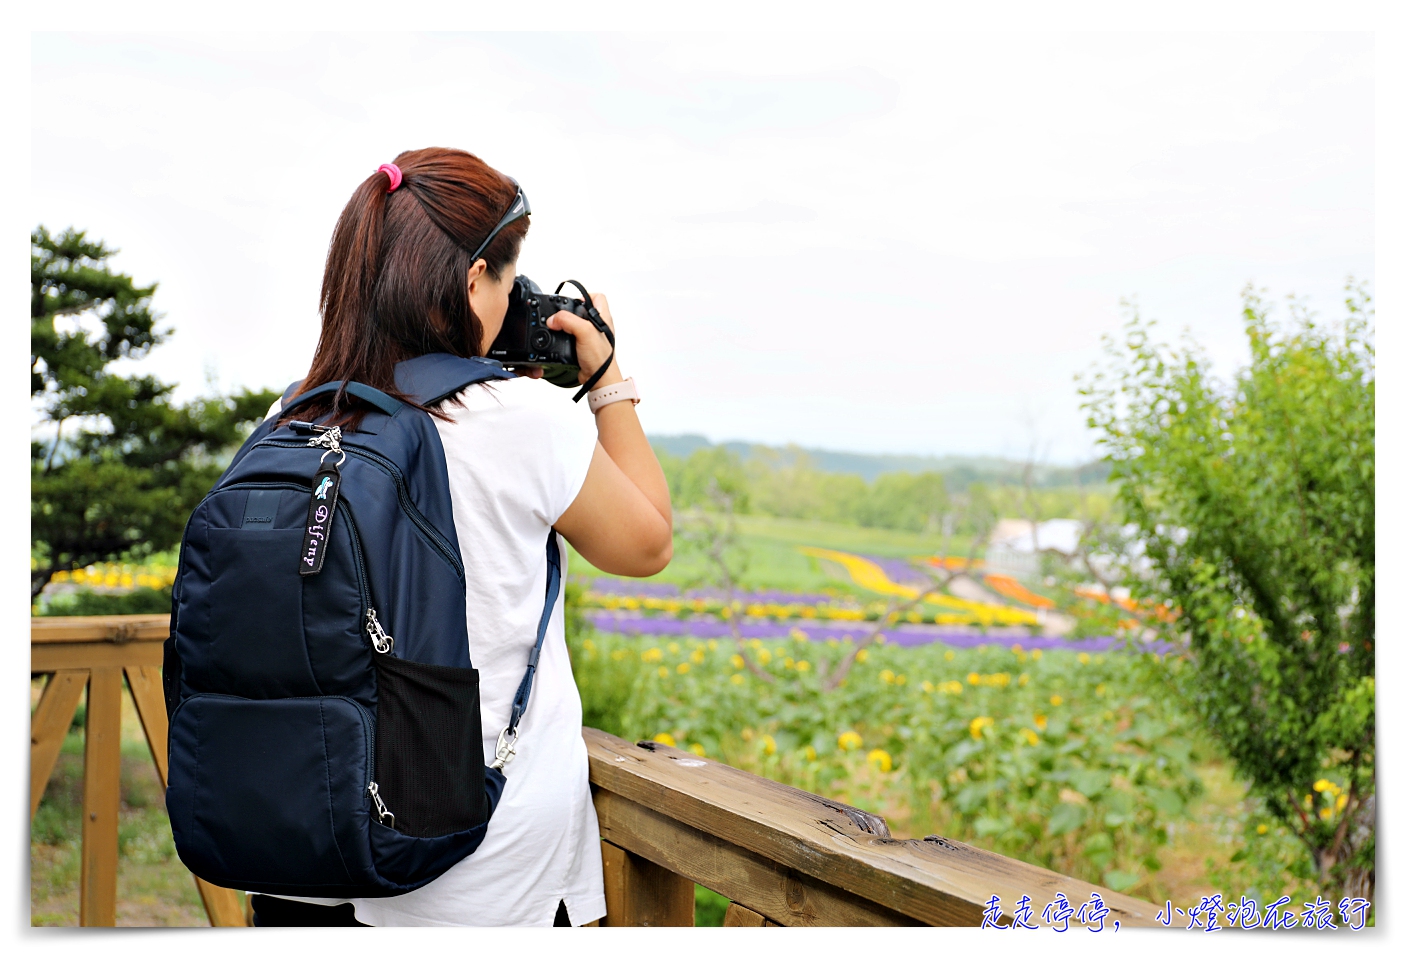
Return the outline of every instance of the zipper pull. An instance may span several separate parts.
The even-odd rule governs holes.
[[[378,619],[374,608],[368,608],[366,615],[367,625],[367,632],[377,653],[386,654],[393,650],[394,638],[385,632]]]
[[[375,805],[378,818],[381,824],[393,829],[395,816],[389,812],[379,793],[379,788],[377,782],[371,781],[368,785],[367,790]]]

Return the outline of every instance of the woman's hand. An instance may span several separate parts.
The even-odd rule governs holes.
[[[575,338],[578,362],[580,366],[578,382],[585,383],[612,354],[612,346],[603,333],[589,320],[562,309],[547,320],[548,328],[567,332]],[[590,302],[600,314],[605,323],[613,332],[615,328],[606,298],[603,293],[593,293]],[[611,366],[596,384],[596,389],[623,381],[617,362],[612,361]]]

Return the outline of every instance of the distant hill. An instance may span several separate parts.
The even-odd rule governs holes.
[[[992,457],[931,456],[854,453],[792,446],[774,447],[737,441],[714,444],[701,435],[650,436],[649,440],[655,449],[685,459],[696,450],[719,445],[734,452],[745,460],[759,453],[769,453],[787,460],[804,453],[818,469],[826,472],[856,474],[870,482],[884,473],[936,471],[944,474],[949,489],[959,491],[976,482],[990,483],[1020,483],[1024,464],[1017,461]],[[1097,461],[1079,466],[1035,466],[1034,483],[1042,487],[1103,483],[1108,477],[1108,464]]]

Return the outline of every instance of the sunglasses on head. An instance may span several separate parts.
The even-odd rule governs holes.
[[[530,205],[522,189],[515,179],[508,177],[516,188],[516,195],[508,210],[478,248],[473,253],[471,257],[471,264],[477,261],[487,247],[500,231],[513,222],[532,213]]]

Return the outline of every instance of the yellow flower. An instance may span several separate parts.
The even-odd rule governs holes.
[[[1018,685],[1022,687],[1029,683],[1030,677],[1028,673],[1022,673],[1019,678]]]
[[[583,643],[583,648],[588,651],[594,651],[596,648],[596,644],[590,639],[586,639]]]
[[[621,649],[616,649],[611,652],[611,659],[614,661],[623,661],[627,656],[626,650]]]
[[[875,638],[875,643],[881,645],[885,644],[887,640],[884,634],[880,633]]]
[[[676,654],[680,651],[680,647],[677,642],[670,642],[667,647],[670,654]]]
[[[1046,729],[1048,721],[1045,715],[1037,713],[1034,717],[1034,723],[1039,730],[1043,732]]]
[[[1256,830],[1257,834],[1263,835],[1267,833],[1269,829],[1267,825],[1262,823],[1257,826]]]
[[[653,737],[653,741],[672,747],[676,745],[675,739],[668,732],[662,732],[657,734]]]
[[[956,656],[954,651],[949,650],[944,653],[944,659],[949,662],[954,660]]]
[[[929,680],[924,680],[920,686],[923,692],[928,693],[933,692],[935,687],[933,685]]]
[[[818,757],[815,748],[808,744],[803,751],[803,753],[808,761],[815,761]]]
[[[784,658],[783,662],[783,666],[788,669],[793,668],[795,664],[795,660],[789,656]]]
[[[686,674],[690,669],[690,664],[687,662],[682,662],[677,665],[676,670],[679,674]]]
[[[969,723],[969,730],[973,739],[981,739],[983,728],[994,725],[994,721],[991,717],[983,716],[978,716]]]
[[[880,674],[880,678],[884,683],[889,684],[894,683],[895,675],[890,669],[883,669]]]
[[[762,642],[758,639],[753,639],[748,643],[753,650],[760,650],[762,647]]]
[[[753,739],[755,734],[751,728],[744,728],[740,735],[744,741],[750,741]]]
[[[690,751],[699,756],[706,756],[706,751],[702,745],[697,743],[694,743],[689,746],[689,751]]]
[[[1080,664],[1086,665],[1090,663],[1091,659],[1088,653],[1084,652],[1078,653],[1077,659]]]
[[[641,657],[642,661],[649,663],[660,661],[664,655],[661,650],[656,647],[649,649],[643,653]]]
[[[862,737],[856,732],[851,730],[843,732],[839,735],[837,740],[840,747],[847,751],[851,751],[860,748],[863,743]]]
[[[1050,701],[1051,705],[1057,707],[1063,704],[1064,698],[1058,694],[1050,696]]]
[[[865,662],[868,657],[868,649],[861,649],[856,653],[855,660],[856,662],[861,663]]]
[[[881,749],[874,749],[869,752],[867,756],[867,762],[875,766],[882,772],[889,772],[892,768],[892,759],[889,753]]]
[[[1043,654],[1043,651],[1039,649],[1034,649],[1030,654],[1032,659],[1037,661],[1041,659]]]
[[[1022,728],[1019,734],[1028,744],[1033,746],[1039,744],[1039,737],[1034,731],[1028,728]]]
[[[969,684],[974,686],[980,684],[981,676],[975,672],[971,672],[967,675],[966,680]]]
[[[771,755],[775,753],[776,749],[776,744],[774,738],[768,734],[762,737],[763,748],[766,755]]]
[[[660,678],[666,678],[669,674],[669,669],[665,666],[660,666],[657,673]]]
[[[705,651],[701,648],[696,648],[690,656],[690,660],[695,664],[702,664],[705,660]]]
[[[896,684],[901,686],[906,684],[907,680],[906,675],[900,674],[897,675],[895,680]]]
[[[1336,810],[1340,812],[1344,809],[1348,801],[1348,797],[1345,795],[1339,795],[1335,804]]]
[[[1320,779],[1314,783],[1313,788],[1315,792],[1322,792],[1333,787],[1333,783],[1325,779]]]
[[[800,660],[796,662],[795,667],[797,671],[804,672],[810,670],[810,663],[806,660]]]
[[[745,682],[744,677],[741,673],[734,673],[730,678],[730,682],[735,685],[741,685]]]
[[[734,653],[729,660],[734,669],[741,669],[745,666],[745,661],[741,655]]]
[[[772,654],[768,649],[762,648],[757,653],[757,658],[759,663],[764,666],[770,663],[772,659]]]
[[[711,639],[707,641],[707,646],[710,651],[716,651],[718,647],[718,641],[715,639]]]
[[[1106,684],[1100,683],[1095,690],[1096,695],[1101,697],[1105,694],[1106,690]]]
[[[791,638],[797,641],[809,641],[809,636],[805,632],[798,628],[792,628],[789,634]]]
[[[1330,808],[1326,808],[1326,807],[1320,810],[1320,817],[1324,820],[1331,819],[1333,812]]]

